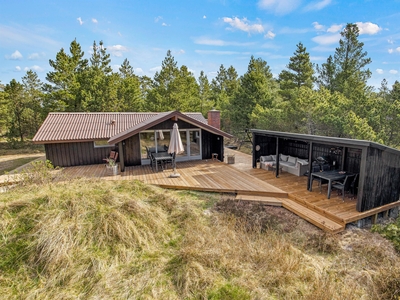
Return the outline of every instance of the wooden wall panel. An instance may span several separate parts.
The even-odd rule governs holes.
[[[400,157],[397,155],[388,151],[384,151],[374,148],[369,148],[367,153],[366,172],[363,190],[361,206],[361,211],[365,211],[377,207],[397,201],[400,195]]]
[[[95,148],[93,142],[84,142],[80,143],[70,143],[48,144],[45,145],[46,159],[50,160],[54,166],[66,167],[71,166],[81,165],[96,164],[104,163],[103,159],[109,156],[111,150],[115,149],[112,147],[105,147]]]
[[[141,165],[141,156],[140,139],[139,134],[136,135],[131,137],[123,141],[124,147],[124,162],[126,166]]]
[[[148,129],[151,130],[172,130],[174,123],[177,123],[179,129],[190,129],[199,128],[196,126],[181,120],[176,121],[178,122],[171,120],[167,120]]]
[[[212,153],[217,153],[218,155],[218,159],[222,161],[224,158],[224,140],[222,136],[214,134],[204,130],[201,130],[202,142],[202,159],[211,159],[212,157]]]

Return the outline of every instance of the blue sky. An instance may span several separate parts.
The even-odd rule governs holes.
[[[179,66],[185,65],[198,77],[202,69],[210,79],[215,76],[221,64],[228,68],[231,64],[240,75],[245,74],[251,54],[266,60],[276,78],[286,66],[300,41],[305,45],[313,63],[323,64],[329,55],[333,55],[340,38],[340,32],[347,23],[357,23],[361,33],[359,38],[372,61],[369,67],[372,72],[371,85],[378,87],[385,77],[391,85],[400,78],[400,0],[318,0],[314,1],[296,0],[209,0],[199,1],[185,0],[163,1],[159,0],[147,1],[98,1],[72,0],[68,1],[22,0],[7,1],[0,0],[0,80],[4,85],[14,78],[19,81],[29,69],[35,70],[43,81],[47,72],[52,70],[49,65],[49,59],[55,59],[56,53],[62,48],[68,50],[70,43],[76,38],[89,59],[93,42],[102,40],[111,56],[113,67],[115,71],[126,57],[139,75],[153,76],[160,68],[167,51],[171,51]]]

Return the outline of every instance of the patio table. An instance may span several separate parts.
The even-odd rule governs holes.
[[[328,189],[327,198],[330,199],[331,193],[332,182],[335,181],[343,180],[347,175],[352,175],[348,172],[341,171],[335,170],[330,170],[332,171],[315,172],[311,173],[310,182],[310,187],[309,191],[312,191],[312,187],[313,177],[320,178],[328,181]]]
[[[158,153],[153,153],[151,154],[155,160],[156,162],[156,172],[158,172],[158,162],[161,161],[163,162],[170,161],[172,162],[173,158],[171,155],[166,152],[160,152]]]

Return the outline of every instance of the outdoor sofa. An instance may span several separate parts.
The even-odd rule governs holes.
[[[292,174],[298,176],[303,176],[307,172],[308,168],[308,159],[302,159],[288,155],[280,154],[279,167],[284,171]],[[260,168],[267,170],[271,170],[275,169],[276,165],[276,155],[270,155],[266,156],[260,156]]]

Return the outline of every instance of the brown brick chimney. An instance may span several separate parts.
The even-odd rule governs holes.
[[[209,111],[208,112],[208,125],[212,126],[216,128],[220,129],[220,111],[218,110],[213,109]]]

